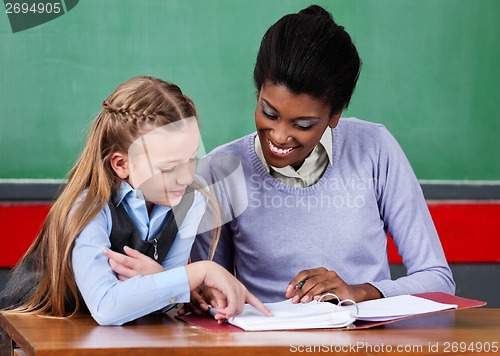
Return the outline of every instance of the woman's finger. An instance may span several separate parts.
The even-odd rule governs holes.
[[[306,270],[301,271],[292,279],[287,287],[285,295],[286,298],[291,298],[298,294],[303,296],[307,282],[312,278],[319,275],[323,274],[328,271],[326,268],[322,267]],[[302,293],[300,292],[302,289]],[[310,282],[309,285],[310,287]]]

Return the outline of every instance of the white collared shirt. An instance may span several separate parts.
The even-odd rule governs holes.
[[[317,146],[311,151],[310,155],[306,158],[301,167],[297,170],[290,166],[286,166],[282,168],[273,167],[268,164],[264,157],[261,144],[257,134],[255,138],[255,151],[257,156],[265,168],[272,176],[285,184],[293,187],[302,188],[308,187],[316,183],[321,177],[329,164],[332,164],[332,130],[327,128],[321,138]]]

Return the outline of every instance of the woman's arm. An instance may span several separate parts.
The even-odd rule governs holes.
[[[368,281],[364,284],[348,285],[333,271],[323,267],[301,271],[291,280],[286,292],[286,297],[297,301],[307,302],[317,298],[322,294],[330,292],[336,294],[339,298],[360,301],[403,294],[411,294],[432,291],[440,291],[454,294],[454,282],[419,184],[408,161],[399,145],[386,129],[381,124],[378,128],[378,146],[374,161],[374,179],[379,211],[375,212],[383,221],[383,226],[392,236],[407,269],[407,275],[396,280],[388,280]],[[385,255],[380,257],[380,261],[387,259]]]
[[[378,171],[378,203],[381,217],[387,230],[392,238],[407,270],[407,275],[396,280],[388,280],[370,283],[381,291],[384,296],[390,296],[435,291],[439,291],[454,294],[455,286],[451,271],[448,265],[436,230],[431,217],[420,185],[403,151],[395,139],[385,128],[381,126],[380,133],[383,144],[381,148]]]

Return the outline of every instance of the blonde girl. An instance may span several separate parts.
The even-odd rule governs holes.
[[[134,77],[120,85],[103,103],[102,110],[91,127],[87,143],[81,156],[71,171],[66,186],[52,207],[37,238],[14,270],[6,287],[0,296],[0,308],[41,315],[63,317],[88,309],[96,321],[102,325],[120,325],[155,311],[168,309],[177,303],[188,302],[190,291],[202,285],[212,289],[219,305],[217,319],[222,320],[240,312],[245,300],[267,314],[267,309],[239,282],[223,268],[209,260],[186,265],[197,228],[208,200],[193,183],[194,168],[200,142],[196,111],[192,101],[176,85],[151,77]],[[135,262],[141,266],[127,266],[127,261]],[[145,275],[136,275],[142,265]]]

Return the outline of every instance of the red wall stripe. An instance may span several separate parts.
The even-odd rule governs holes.
[[[448,262],[453,263],[491,263],[500,262],[500,203],[469,202],[453,203],[432,202],[428,204],[429,209],[441,241]],[[402,262],[391,239],[388,247],[389,259],[392,263],[400,263]]]
[[[45,204],[0,204],[0,228],[2,247],[0,250],[0,267],[13,267],[26,251],[34,240],[41,228],[43,221],[48,213],[51,205]]]
[[[472,202],[451,203],[433,202],[428,205],[441,240],[447,259],[451,263],[489,263],[500,262],[500,203],[482,203]],[[40,229],[43,221],[50,208],[50,204],[0,204],[0,229],[2,236],[2,247],[0,251],[0,267],[12,267],[24,253],[33,241]],[[401,263],[401,259],[391,240],[388,249],[390,263]]]

